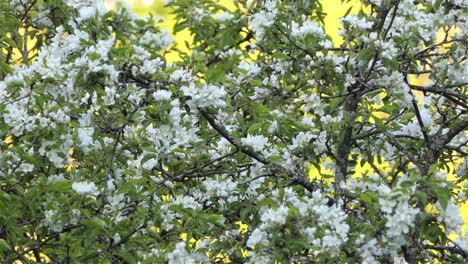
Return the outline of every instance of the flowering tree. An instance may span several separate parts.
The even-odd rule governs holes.
[[[256,263],[291,262],[324,263],[465,262],[468,258],[468,238],[463,236],[459,206],[467,201],[467,148],[468,106],[466,68],[468,38],[467,1],[361,0],[359,11],[341,18],[343,44],[334,44],[324,31],[323,16],[320,0],[288,1],[236,1],[230,10],[213,0],[175,0],[168,3],[177,17],[176,32],[187,28],[193,35],[189,54],[175,48],[171,34],[154,26],[152,18],[139,18],[125,8],[106,12],[100,1],[37,1],[17,0],[1,6],[0,59],[0,136],[3,140],[0,152],[0,256],[2,262],[105,263],[152,263],[247,262]],[[410,79],[422,73],[430,77],[431,85],[418,86]],[[168,63],[166,54],[178,54],[178,62]]]

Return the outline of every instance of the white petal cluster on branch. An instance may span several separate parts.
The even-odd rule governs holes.
[[[46,255],[51,262],[156,263],[390,263],[461,262],[468,260],[468,239],[461,214],[468,198],[468,147],[467,46],[467,1],[364,0],[340,20],[342,43],[328,37],[324,11],[320,1],[237,1],[231,9],[211,0],[175,0],[167,2],[175,16],[174,32],[188,30],[194,41],[185,43],[190,52],[183,51],[173,34],[156,26],[151,17],[141,18],[125,7],[106,11],[102,1],[13,1],[0,7],[6,18],[0,29],[0,212],[7,212],[0,216],[0,263],[27,262],[31,255],[39,264]],[[180,59],[169,63],[173,54]]]

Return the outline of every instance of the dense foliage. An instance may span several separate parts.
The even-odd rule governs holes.
[[[175,0],[167,3],[177,17],[175,31],[190,30],[194,41],[186,41],[190,54],[176,48],[169,33],[154,26],[154,20],[135,16],[127,7],[107,12],[100,1],[18,0],[1,4],[0,55],[0,138],[0,255],[1,263],[50,261],[54,263],[184,263],[212,262],[289,263],[379,263],[440,261],[467,263],[468,241],[458,207],[467,201],[467,152],[468,102],[467,89],[468,5],[464,0],[363,0],[341,20],[343,43],[333,43],[324,30],[321,1],[311,0],[234,1],[235,8],[227,8],[212,0]],[[427,75],[433,83],[421,87],[410,81],[417,75]],[[167,54],[178,54],[180,61],[167,62]]]

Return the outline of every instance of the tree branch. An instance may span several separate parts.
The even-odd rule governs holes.
[[[269,165],[271,162],[260,154],[250,149],[245,147],[238,142],[237,141],[226,129],[225,127],[219,124],[217,124],[215,118],[209,113],[204,109],[200,108],[199,111],[202,115],[217,132],[229,142],[233,145],[239,150],[243,153],[247,155],[261,163],[265,165]]]
[[[336,166],[334,184],[335,190],[341,190],[340,183],[346,180],[348,163],[348,157],[350,153],[353,142],[353,125],[355,117],[355,113],[358,105],[358,99],[356,95],[351,95],[346,98],[344,109],[345,115],[349,115],[345,118],[350,118],[345,125],[346,127],[342,138],[338,146],[336,156],[335,154],[337,167]]]
[[[259,153],[252,150],[244,146],[237,141],[227,130],[223,125],[217,123],[214,117],[206,110],[202,108],[198,109],[202,116],[206,119],[213,129],[214,129],[224,138],[234,146],[240,151],[250,157],[265,165],[273,165],[274,169],[288,176],[288,177],[292,183],[301,185],[306,189],[311,192],[317,189],[317,186],[308,180],[306,176],[301,173],[297,173],[284,167],[278,163],[274,163],[269,160]]]
[[[450,253],[457,254],[461,256],[466,260],[468,260],[468,252],[465,251],[458,247],[454,246],[445,246],[429,245],[425,245],[424,248],[427,249],[435,250],[440,251],[449,251]]]

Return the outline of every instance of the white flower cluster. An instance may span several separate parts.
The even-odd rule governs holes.
[[[437,217],[438,221],[443,222],[447,231],[448,234],[455,234],[460,235],[461,233],[461,228],[464,224],[464,222],[460,215],[460,206],[456,205],[454,200],[452,198],[447,204],[447,208],[443,209],[439,202],[436,203],[436,207],[439,212],[439,216]]]
[[[252,147],[254,151],[258,152],[264,150],[268,145],[268,138],[262,135],[253,136],[253,135],[248,134],[247,137],[241,139],[242,144],[247,145]]]
[[[195,210],[199,210],[203,207],[202,206],[194,197],[186,195],[183,195],[176,198],[176,199],[172,201],[172,204],[177,205],[181,205],[185,208]]]
[[[446,205],[427,199],[437,210],[421,212],[414,202],[422,188],[451,188],[447,173],[437,172],[424,187],[411,183],[422,167],[388,138],[403,143],[423,140],[423,131],[435,138],[436,132],[446,137],[463,112],[454,100],[444,99],[442,93],[427,92],[422,100],[414,95],[405,72],[386,66],[402,59],[409,72],[433,70],[434,87],[446,87],[446,95],[459,93],[460,86],[449,86],[464,79],[462,65],[465,49],[432,42],[440,23],[459,30],[446,41],[464,39],[466,19],[458,9],[425,11],[409,0],[399,1],[400,6],[391,8],[382,34],[371,32],[375,19],[364,12],[341,19],[349,39],[331,53],[332,42],[327,40],[323,27],[311,20],[314,14],[303,14],[301,1],[290,7],[277,0],[247,1],[246,10],[222,12],[203,4],[189,8],[190,28],[209,18],[221,33],[223,48],[204,39],[208,52],[194,51],[195,60],[167,63],[160,50],[168,48],[174,41],[168,31],[161,31],[133,17],[123,12],[111,13],[104,22],[102,2],[69,0],[66,4],[75,8],[69,23],[54,29],[55,34],[26,66],[19,66],[0,83],[2,135],[13,139],[0,142],[0,177],[24,181],[26,186],[40,187],[43,180],[51,190],[69,189],[45,198],[42,225],[56,233],[70,225],[87,225],[86,219],[97,220],[110,230],[99,234],[112,242],[115,250],[133,250],[140,256],[170,263],[212,262],[218,252],[235,255],[247,247],[250,255],[242,262],[273,263],[276,256],[270,253],[297,237],[300,243],[286,247],[290,263],[307,248],[314,248],[304,254],[320,261],[341,262],[346,248],[364,263],[377,263],[382,255],[402,256],[404,245],[412,242],[418,214],[430,214],[447,235],[460,234],[463,223],[455,196]],[[364,175],[358,180],[352,175],[335,186],[307,174],[312,162],[320,171],[335,170],[339,159],[349,160],[349,175],[354,168],[350,161],[376,161],[376,166],[386,166],[378,174]],[[134,249],[117,227],[146,227],[132,234],[131,240],[148,239],[149,228],[163,236],[166,243],[154,243],[152,249]],[[446,146],[453,151],[465,151],[466,135],[462,132]],[[252,50],[236,44],[245,29],[254,31],[255,39],[247,39]],[[181,242],[181,233],[199,223],[193,237],[201,243],[197,246],[188,240]],[[221,133],[207,116],[199,113],[205,107],[231,137]],[[352,141],[343,141],[343,126],[351,115]],[[209,67],[196,67],[213,54],[223,62]],[[416,158],[433,150],[420,143],[420,148],[407,150]],[[245,112],[260,105],[261,117],[245,120]],[[279,28],[290,24],[290,38],[275,38],[281,34],[275,26],[277,20]],[[390,185],[388,181],[391,170],[400,166],[404,169]],[[465,160],[457,172],[463,178],[468,170]],[[468,250],[468,243],[460,236],[456,246]],[[86,200],[86,206],[68,202],[68,198]],[[312,39],[314,51],[306,56],[304,50]],[[388,115],[380,121],[372,114],[381,111]],[[432,65],[416,64],[427,55]],[[355,100],[356,111],[345,106]],[[338,151],[348,143],[350,153]],[[420,105],[417,118],[412,103]],[[463,188],[457,199],[466,200]],[[96,212],[88,209],[99,202]],[[40,193],[31,189],[27,197]],[[103,31],[93,31],[94,23]],[[120,22],[128,26],[119,31]],[[407,166],[405,155],[413,162]],[[221,78],[210,79],[212,73]]]
[[[140,72],[143,74],[153,74],[162,69],[163,63],[163,61],[159,58],[155,58],[157,59],[149,59],[143,60],[143,64],[140,68]]]
[[[189,97],[187,103],[191,108],[195,110],[198,108],[202,108],[212,106],[219,107],[223,107],[226,105],[225,98],[227,94],[223,86],[208,85],[203,83],[199,87],[193,82],[186,86],[182,86],[181,89],[185,96]]]
[[[249,26],[252,27],[255,32],[255,38],[257,41],[261,41],[263,39],[265,31],[266,28],[270,27],[274,24],[278,11],[276,7],[276,0],[268,0],[264,2],[264,6],[265,10],[262,10],[252,16],[252,20],[249,21]]]
[[[374,85],[378,87],[385,87],[387,94],[391,99],[392,103],[396,103],[402,108],[408,109],[412,107],[413,96],[411,95],[410,90],[408,84],[404,82],[405,78],[402,73],[395,71],[390,71],[388,74],[382,75],[370,81],[370,85]]]
[[[204,17],[210,15],[210,14],[207,9],[197,7],[193,7],[191,10],[191,17],[193,21],[197,22],[201,22]]]
[[[347,214],[340,209],[339,207],[335,206],[330,207],[322,202],[322,204],[317,204],[313,206],[312,210],[314,214],[318,216],[318,226],[324,229],[324,233],[323,237],[316,237],[310,242],[315,246],[321,249],[313,253],[318,254],[322,252],[327,252],[334,256],[338,254],[340,248],[348,239],[348,233],[350,229],[349,225],[346,222]],[[322,199],[323,202],[327,200]]]
[[[394,41],[391,39],[386,41],[380,40],[374,40],[374,42],[375,46],[381,50],[380,55],[384,58],[389,60],[393,60],[398,54],[398,50],[395,45]]]
[[[420,212],[419,209],[413,207],[408,204],[408,197],[396,197],[392,195],[387,198],[383,197],[379,197],[379,203],[383,212],[387,214],[386,216],[387,220],[385,226],[387,227],[386,234],[386,240],[389,245],[398,248],[404,244],[406,240],[405,235],[409,233],[410,229],[414,224],[415,216]]]
[[[218,202],[223,208],[225,205],[225,200],[229,203],[235,202],[239,199],[237,195],[238,191],[238,183],[232,181],[232,179],[225,177],[219,177],[216,179],[206,179],[203,183],[206,189],[207,194],[208,194],[212,197],[218,197]]]
[[[316,256],[320,254],[330,254],[332,257],[337,255],[341,246],[348,240],[349,225],[346,223],[347,215],[339,206],[330,206],[326,204],[326,199],[323,199],[322,194],[318,191],[313,192],[310,197],[308,196],[298,197],[294,191],[290,188],[286,188],[284,194],[284,203],[275,209],[266,207],[260,210],[261,218],[260,216],[261,224],[252,231],[247,242],[247,246],[254,248],[255,246],[260,245],[267,247],[271,246],[271,241],[275,228],[286,224],[287,218],[289,214],[291,205],[300,213],[299,217],[305,222],[314,221],[314,227],[307,225],[299,229],[300,233],[305,237],[307,241],[313,245],[315,249],[309,252]],[[279,199],[279,192],[273,191],[273,197],[275,200]],[[262,255],[261,252],[257,251],[256,254]],[[253,259],[255,255],[249,257]]]
[[[365,264],[378,263],[378,261],[375,256],[380,256],[382,255],[382,251],[379,247],[377,239],[373,238],[366,242],[359,248],[360,254],[362,258],[362,263]],[[365,236],[364,235],[360,235],[357,242],[358,243],[365,240]]]
[[[410,230],[414,225],[416,216],[420,213],[420,210],[410,205],[409,201],[411,193],[414,193],[416,189],[416,185],[413,185],[405,187],[407,191],[403,192],[401,191],[402,183],[407,181],[408,177],[406,175],[402,175],[399,179],[396,185],[396,189],[392,189],[385,184],[381,184],[373,182],[379,178],[375,175],[371,175],[372,182],[368,181],[362,182],[357,182],[354,180],[349,181],[344,187],[344,188],[353,192],[371,191],[378,195],[378,202],[381,210],[384,214],[386,219],[385,225],[386,229],[385,235],[382,239],[386,242],[385,248],[380,249],[389,252],[394,252],[400,248],[406,241],[405,235],[409,234]]]
[[[217,14],[215,17],[215,21],[221,24],[220,27],[220,29],[224,29],[226,27],[226,23],[230,21],[234,18],[234,15],[228,12],[224,12],[220,14]]]
[[[243,60],[239,63],[238,68],[242,70],[242,71],[239,72],[239,79],[240,77],[239,83],[242,81],[249,81],[261,73],[261,69],[257,64],[253,62],[249,63],[247,61]]]
[[[78,128],[78,136],[80,144],[80,146],[83,150],[86,153],[90,151],[94,148],[94,139],[93,141],[94,128],[92,127],[80,127],[82,128]]]
[[[302,132],[302,131],[292,140],[292,144],[290,147],[291,150],[294,150],[301,147],[305,144],[308,144],[311,139],[315,137],[314,136],[312,133],[308,132]]]
[[[215,17],[215,19],[216,21],[221,23],[224,22],[228,21],[234,18],[234,14],[233,16],[232,14],[228,12],[224,12],[220,14],[217,14]]]
[[[281,225],[285,223],[288,215],[289,209],[283,205],[280,205],[277,209],[267,208],[262,208],[260,209],[261,219],[262,224],[260,226],[261,229],[266,229]]]
[[[200,260],[200,257],[196,257],[196,256],[187,252],[185,242],[181,242],[177,243],[173,251],[168,253],[167,253],[165,258],[168,263],[171,264],[178,264],[182,263],[187,264],[193,264]]]
[[[58,211],[56,210],[46,210],[44,213],[44,217],[45,225],[51,230],[55,232],[60,232],[63,230],[64,224],[62,220],[60,215],[58,215]]]
[[[194,78],[191,71],[185,70],[181,68],[177,69],[170,75],[170,76],[169,80],[172,82],[190,82],[195,79]]]
[[[359,17],[356,15],[352,14],[350,15],[349,15],[340,19],[340,22],[342,25],[346,23],[344,22],[347,22],[354,27],[360,29],[367,30],[371,28],[372,28],[373,22],[365,20],[367,19],[363,17]]]
[[[159,34],[155,34],[150,32],[149,31],[145,33],[140,41],[141,44],[147,45],[151,48],[156,49],[162,49],[162,50],[166,49],[175,42],[172,36],[168,30],[164,29]]]
[[[422,137],[422,133],[421,128],[416,118],[415,116],[412,121],[405,125],[403,123],[399,131],[395,131],[394,130],[393,135],[405,135],[413,137],[420,138]]]
[[[264,231],[259,228],[256,228],[251,234],[248,239],[246,244],[247,246],[252,248],[259,244],[263,245],[268,246],[269,242],[269,237],[268,233]]]
[[[304,38],[309,35],[320,38],[324,38],[325,34],[323,28],[318,24],[312,21],[306,19],[300,27],[297,23],[293,21],[291,27],[291,36],[293,37]]]
[[[98,194],[98,190],[94,182],[89,182],[86,181],[82,182],[74,182],[72,185],[72,189],[78,193],[79,194],[84,195],[88,195],[92,197],[96,196]]]
[[[321,104],[321,100],[319,96],[317,94],[311,93],[310,94],[302,93],[299,99],[305,103],[305,105],[303,110],[306,114],[310,111],[319,116],[323,116],[324,114],[324,110]]]

